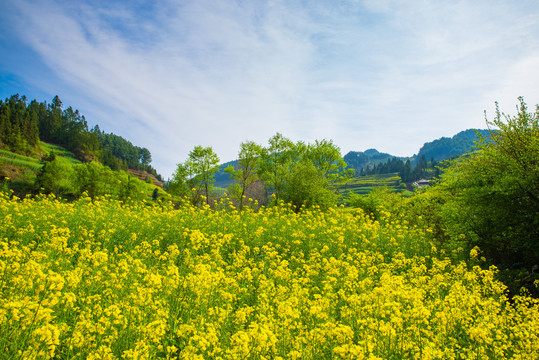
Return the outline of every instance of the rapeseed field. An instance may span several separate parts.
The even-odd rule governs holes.
[[[495,279],[496,270],[448,260],[437,246],[430,229],[410,225],[403,216],[386,213],[376,222],[359,210],[347,213],[338,207],[324,212],[315,209],[294,213],[286,205],[239,212],[225,202],[219,210],[136,203],[129,205],[105,197],[92,202],[88,197],[69,204],[49,197],[21,200],[0,196],[0,359],[421,359],[539,359],[539,301],[522,295],[508,301],[504,286]]]

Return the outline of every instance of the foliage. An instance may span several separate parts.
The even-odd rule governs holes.
[[[459,223],[459,227],[474,235],[471,241],[481,248],[485,255],[495,263],[503,267],[531,267],[539,263],[539,186],[539,109],[534,113],[529,113],[524,100],[520,98],[520,106],[515,117],[500,113],[496,104],[496,118],[489,124],[498,128],[497,132],[491,134],[492,141],[488,143],[482,142],[477,152],[456,162],[444,178],[443,186],[447,191],[452,193],[455,201],[460,205],[456,210],[453,223]]]
[[[328,185],[328,180],[320,173],[320,169],[315,166],[315,164],[307,159],[303,159],[295,164],[291,171],[287,190],[283,197],[285,201],[289,202],[299,209],[303,206],[308,208],[317,206],[323,209],[328,209],[336,204],[338,196]]]
[[[238,165],[236,168],[230,166],[225,169],[225,172],[229,173],[235,182],[229,186],[229,192],[232,198],[237,199],[240,211],[243,209],[243,205],[250,189],[259,179],[258,171],[259,159],[262,153],[262,147],[251,141],[241,143],[238,158]]]
[[[513,293],[518,293],[520,286],[525,286],[533,291],[534,271],[539,261],[539,184],[539,110],[530,113],[523,99],[519,97],[520,105],[516,116],[510,116],[500,112],[496,103],[496,115],[493,121],[487,121],[489,126],[498,128],[491,132],[489,141],[480,141],[476,151],[453,161],[436,187],[428,191],[431,201],[420,206],[430,219],[430,223],[451,252],[461,247],[466,251],[478,247],[483,257],[500,268]],[[419,198],[411,202],[420,205]]]
[[[336,190],[352,176],[350,171],[345,170],[346,164],[340,154],[340,149],[330,141],[324,140],[317,140],[311,144],[300,142],[295,143],[278,133],[268,140],[269,147],[263,148],[259,163],[259,175],[266,187],[267,192],[272,194],[274,205],[282,200],[291,203],[298,210],[303,206],[319,206],[327,208],[335,204],[337,199]]]
[[[25,154],[33,152],[33,149],[37,146],[39,141],[38,118],[38,113],[34,107],[27,108],[26,104],[27,98],[15,95],[10,98],[0,102],[0,146],[12,151]]]
[[[205,195],[206,204],[210,204],[210,192],[214,181],[213,177],[218,169],[219,158],[213,151],[211,147],[194,146],[196,147],[190,152],[187,160],[183,163],[178,164],[175,172],[169,185],[169,189],[172,194],[190,197],[190,200],[193,205],[199,205],[202,201],[201,195]]]
[[[267,192],[273,194],[275,201],[277,202],[282,199],[282,195],[286,190],[287,183],[293,162],[300,156],[296,145],[290,140],[278,132],[268,140],[268,147],[263,148],[260,160],[259,171],[260,176],[266,186]]]
[[[385,213],[390,212],[398,212],[399,206],[403,201],[402,195],[393,192],[386,187],[374,187],[368,194],[362,195],[350,192],[345,200],[345,201],[349,206],[362,209],[366,214],[377,220],[382,218]]]
[[[52,154],[43,160],[43,165],[37,175],[35,183],[37,188],[40,188],[47,192],[54,194],[56,196],[73,192],[73,184],[72,180],[73,174],[73,167],[68,162],[61,158],[55,156],[53,152]]]
[[[152,159],[150,151],[146,148],[142,148],[134,145],[129,141],[120,136],[110,133],[106,133],[100,130],[98,125],[91,130],[97,137],[101,149],[99,158],[102,163],[114,170],[124,170],[131,169],[144,170],[159,178],[160,178],[155,170],[150,165]]]
[[[340,358],[363,359],[531,359],[539,357],[539,301],[525,296],[516,297],[511,304],[504,293],[504,286],[495,279],[496,269],[482,269],[438,258],[429,229],[409,225],[405,217],[385,213],[382,222],[371,220],[360,211],[347,212],[332,208],[325,212],[314,209],[297,214],[282,206],[253,211],[216,211],[185,206],[175,210],[165,205],[147,206],[141,203],[126,204],[106,198],[83,198],[70,204],[47,197],[20,201],[0,196],[0,340],[3,358],[53,359],[166,359],[331,359]]]

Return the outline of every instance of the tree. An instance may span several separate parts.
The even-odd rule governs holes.
[[[64,195],[73,192],[73,166],[64,160],[55,156],[53,152],[51,154],[42,160],[43,165],[36,177],[35,184],[37,188],[53,194],[57,197],[60,195]]]
[[[0,142],[8,146],[9,148],[12,141],[11,139],[12,135],[11,122],[10,117],[11,119],[11,112],[9,104],[7,103],[0,103]]]
[[[311,144],[304,144],[300,142],[296,144],[296,160],[290,170],[289,182],[283,197],[284,200],[293,204],[298,210],[302,206],[310,207],[316,205],[326,209],[336,203],[338,197],[336,192],[347,180],[353,176],[354,169],[345,170],[346,164],[341,156],[339,148],[334,145],[331,141],[323,140],[316,140]]]
[[[404,164],[401,171],[399,172],[399,176],[400,176],[403,182],[407,182],[411,180],[412,180],[412,168],[411,163],[409,159],[407,159],[407,160]]]
[[[325,180],[325,187],[335,189],[342,185],[343,181],[346,181],[349,177],[353,176],[353,169],[345,169],[347,165],[341,156],[339,148],[330,141],[325,140],[315,140],[315,144],[309,144],[305,152],[304,158],[312,162],[316,169],[319,177]]]
[[[144,147],[145,148],[141,148],[139,154],[140,152],[140,163],[145,166],[150,164],[152,160],[151,154],[149,150],[148,149]]]
[[[232,184],[229,189],[232,197],[238,199],[239,207],[240,212],[243,208],[244,200],[247,192],[256,181],[258,181],[258,164],[262,151],[262,147],[251,141],[241,143],[238,159],[238,167],[236,168],[230,166],[225,169],[226,172],[230,174],[236,183]]]
[[[337,198],[336,191],[346,180],[353,175],[353,169],[345,170],[346,164],[342,158],[339,149],[331,141],[323,140],[308,144],[301,142],[294,143],[278,133],[269,140],[269,147],[264,149],[260,158],[259,174],[269,192],[274,193],[274,202],[281,200],[292,203],[299,210],[303,205],[308,206],[316,205],[327,208],[335,203]]]
[[[285,191],[290,173],[290,170],[294,160],[299,154],[292,141],[286,138],[281,133],[277,133],[269,139],[267,148],[263,148],[260,158],[259,175],[266,187],[268,193],[274,194],[274,201],[281,199],[281,195]]]
[[[292,204],[297,211],[303,206],[307,207],[318,206],[323,209],[327,209],[335,204],[337,200],[337,194],[329,188],[327,179],[321,176],[320,172],[312,161],[304,159],[295,164],[291,171],[288,189],[283,195],[283,200]]]
[[[213,151],[211,147],[196,146],[189,154],[189,156],[185,163],[179,163],[170,183],[170,190],[173,194],[186,196],[191,192],[191,202],[195,205],[199,204],[200,200],[200,195],[204,194],[206,198],[206,203],[210,205],[210,192],[214,180],[214,176],[218,169],[219,158]]]
[[[454,234],[463,233],[467,235],[469,247],[478,246],[488,259],[503,269],[525,268],[531,270],[534,265],[539,263],[539,105],[534,113],[529,112],[526,103],[520,98],[517,116],[510,116],[500,112],[496,102],[496,114],[493,121],[487,121],[488,126],[499,128],[490,132],[490,142],[480,140],[477,151],[455,160],[442,176],[440,187],[447,193],[444,215],[448,230]]]
[[[95,162],[91,162],[86,164],[79,164],[74,167],[76,180],[74,185],[78,195],[80,196],[85,191],[91,199],[95,199],[97,197],[107,193],[107,178],[111,178],[107,176],[106,168],[100,164]]]
[[[139,199],[141,194],[142,188],[141,186],[142,182],[137,178],[131,174],[124,171],[120,171],[110,176],[117,179],[116,183],[117,183],[118,190],[117,191],[118,197],[122,202],[126,202],[131,199],[132,200]]]

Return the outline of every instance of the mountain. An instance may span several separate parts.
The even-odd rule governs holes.
[[[415,158],[418,161],[423,155],[429,161],[433,159],[438,162],[448,159],[456,157],[472,150],[480,136],[484,138],[488,141],[490,134],[489,130],[484,130],[468,129],[457,134],[450,138],[446,137],[443,137],[434,141],[425,143],[421,148]]]
[[[214,177],[215,181],[214,186],[223,188],[227,188],[229,185],[233,183],[233,181],[230,176],[230,174],[229,174],[224,171],[228,166],[233,166],[235,169],[239,164],[238,160],[233,160],[235,161],[230,161],[219,165],[219,168]]]
[[[482,137],[488,141],[490,134],[489,130],[468,129],[457,134],[452,137],[443,137],[433,141],[427,142],[422,146],[417,154],[409,157],[399,157],[385,153],[381,153],[375,149],[369,149],[363,152],[357,151],[351,151],[343,157],[349,168],[355,169],[358,174],[363,169],[372,168],[382,163],[386,163],[392,159],[398,159],[403,161],[410,160],[413,165],[416,165],[423,156],[428,162],[432,159],[437,162],[456,157],[472,150],[479,138]]]
[[[363,152],[357,151],[351,151],[344,156],[343,158],[349,168],[355,169],[358,173],[362,169],[371,168],[381,163],[384,163],[393,158],[397,157],[386,153],[382,153],[374,149],[369,149]]]

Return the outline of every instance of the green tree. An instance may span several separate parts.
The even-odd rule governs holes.
[[[401,171],[400,170],[399,175],[404,182],[408,182],[412,180],[412,168],[410,160],[408,158],[404,164]]]
[[[10,108],[9,103],[5,102],[0,104],[0,142],[7,146],[9,148],[12,141],[11,139],[12,135],[11,124],[11,112]]]
[[[73,190],[73,176],[74,172],[71,164],[62,158],[57,158],[52,151],[48,156],[44,157],[42,161],[43,165],[36,177],[35,186],[38,189],[43,189],[45,192],[54,194],[57,197],[61,195],[70,194]]]
[[[506,269],[525,268],[529,270],[539,262],[539,106],[532,114],[523,99],[519,97],[520,105],[516,116],[510,116],[500,112],[497,103],[494,121],[487,121],[488,125],[498,129],[491,131],[491,142],[479,141],[478,150],[453,162],[443,175],[440,187],[447,193],[444,214],[448,230],[455,235],[459,233],[466,233],[469,247],[479,246],[483,254],[496,265]]]
[[[111,176],[116,178],[117,190],[118,197],[122,202],[126,202],[129,200],[136,200],[141,198],[142,184],[141,180],[140,180],[131,174],[124,171],[116,172]]]
[[[324,186],[329,189],[336,189],[353,176],[354,169],[346,169],[347,165],[341,156],[340,149],[330,141],[325,140],[315,140],[314,144],[309,144],[306,149],[304,159],[311,161],[316,169],[319,177],[323,179],[325,183]]]
[[[243,208],[245,198],[248,191],[255,182],[258,181],[258,164],[262,151],[262,147],[251,141],[241,143],[238,159],[238,167],[236,168],[229,166],[224,170],[231,175],[235,182],[229,187],[229,191],[232,197],[238,199],[240,212]]]
[[[74,165],[75,175],[75,182],[74,184],[76,192],[79,197],[82,193],[86,192],[91,199],[95,199],[96,197],[104,195],[109,189],[107,189],[107,175],[106,168],[101,164],[94,162],[83,164]]]
[[[303,206],[308,207],[318,206],[323,209],[327,209],[335,204],[337,200],[337,194],[328,187],[328,179],[321,176],[320,171],[313,162],[306,159],[296,162],[291,171],[287,190],[283,195],[283,200],[294,205],[295,209],[298,210]]]
[[[150,151],[146,148],[141,148],[140,151],[140,163],[143,165],[148,165],[151,163],[152,159]]]
[[[191,193],[191,202],[195,205],[200,204],[200,195],[205,195],[207,204],[210,205],[210,190],[213,188],[214,176],[218,169],[219,158],[213,151],[211,147],[196,146],[190,153],[186,162],[178,164],[175,172],[169,185],[172,193],[178,195],[187,196]]]
[[[310,207],[317,205],[324,209],[328,208],[336,203],[338,197],[335,191],[340,187],[350,178],[353,176],[354,170],[352,169],[345,170],[346,164],[341,156],[339,148],[330,141],[324,140],[317,140],[311,144],[296,143],[296,147],[297,151],[296,156],[297,159],[291,168],[288,187],[283,197],[284,201],[291,202],[298,210],[302,206]]]
[[[398,204],[402,202],[402,195],[392,192],[386,187],[379,186],[375,188],[366,195],[357,194],[350,192],[347,197],[346,201],[351,207],[360,208],[368,215],[376,220],[380,220],[382,217],[382,211],[387,211],[391,213],[398,211]]]
[[[276,202],[280,200],[283,193],[286,189],[290,173],[291,168],[295,159],[299,155],[293,142],[282,135],[282,134],[278,133],[269,139],[267,148],[263,148],[260,158],[259,175],[266,187],[266,191],[274,195],[274,201]]]
[[[292,203],[298,210],[303,206],[313,206],[317,205],[326,208],[334,204],[337,198],[336,190],[342,185],[353,175],[353,169],[345,170],[346,164],[342,158],[339,149],[331,141],[323,140],[308,144],[301,142],[294,143],[278,133],[269,140],[269,147],[263,150],[260,159],[259,173],[268,191],[275,195],[274,202],[281,200]]]

